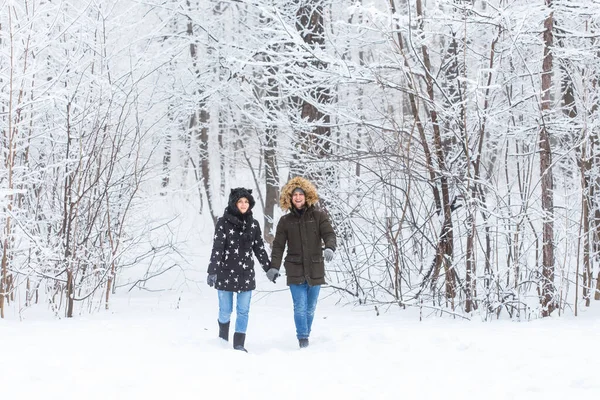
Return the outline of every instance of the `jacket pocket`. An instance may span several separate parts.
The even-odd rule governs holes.
[[[287,255],[285,259],[285,261],[286,263],[301,264],[302,261],[301,256],[297,255]]]
[[[286,270],[286,275],[290,277],[303,277],[303,269],[302,260],[301,256],[295,255],[287,255],[285,259],[284,265]]]
[[[324,259],[322,255],[312,255],[311,258],[312,263],[324,263]]]
[[[311,255],[311,260],[310,277],[313,279],[320,279],[324,278],[324,260],[322,256],[323,255]]]

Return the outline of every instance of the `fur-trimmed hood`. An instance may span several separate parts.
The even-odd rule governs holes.
[[[304,191],[307,208],[308,207],[314,206],[319,200],[316,188],[309,180],[301,177],[294,177],[287,182],[283,187],[281,191],[279,204],[282,210],[287,211],[293,208],[291,201],[294,189],[300,188]]]

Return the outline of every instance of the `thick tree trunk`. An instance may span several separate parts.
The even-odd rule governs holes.
[[[199,115],[200,127],[198,130],[198,143],[202,181],[205,192],[210,214],[215,225],[216,225],[218,217],[215,213],[213,205],[212,188],[210,177],[210,166],[208,154],[208,124],[210,116],[204,105],[201,109]]]
[[[266,242],[272,244],[274,237],[274,214],[279,198],[279,175],[276,156],[276,135],[275,130],[267,129],[266,136],[267,140],[264,152],[264,157],[265,161],[264,166],[265,170],[266,186],[264,217],[264,229],[263,236]]]
[[[316,87],[305,94],[311,100],[301,100],[300,107],[300,114],[301,120],[306,121],[311,128],[307,130],[302,129],[299,133],[299,139],[297,145],[300,154],[304,154],[313,159],[321,159],[329,153],[330,147],[329,138],[331,137],[330,116],[322,111],[321,105],[325,105],[331,103],[331,95],[329,89],[324,87]],[[325,49],[325,31],[323,13],[323,3],[319,0],[302,0],[296,14],[296,28],[306,44],[313,48]],[[331,171],[318,168],[311,168],[307,170],[307,166],[301,161],[292,167],[292,175],[303,175],[319,184],[331,175]],[[325,69],[326,65],[318,60],[312,60],[312,67],[318,70]]]
[[[542,316],[549,316],[556,307],[555,301],[554,272],[554,237],[553,182],[552,159],[550,136],[546,122],[542,119],[539,134],[540,156],[541,192],[541,199],[543,214],[542,276],[542,291],[541,296]],[[553,12],[550,12],[544,23],[544,55],[542,69],[542,101],[541,106],[543,119],[548,116],[547,112],[551,109],[551,100],[553,57],[552,51],[553,43]],[[547,7],[553,6],[551,0],[545,0]]]
[[[265,59],[266,63],[270,65],[267,69],[267,82],[265,90],[265,106],[267,110],[266,117],[268,121],[265,132],[265,144],[263,154],[264,160],[265,182],[266,188],[265,193],[264,216],[264,224],[263,237],[266,242],[272,245],[274,238],[274,225],[275,211],[279,201],[279,169],[277,163],[277,129],[274,124],[277,119],[277,114],[280,109],[279,97],[280,87],[277,79],[278,71],[277,67],[272,65],[272,58],[266,54]],[[277,51],[274,47],[272,50]]]
[[[590,184],[590,178],[592,171],[592,164],[589,154],[588,149],[590,145],[591,138],[586,128],[584,128],[582,134],[577,161],[581,173],[582,205],[581,227],[583,232],[583,297],[586,303],[586,307],[590,305],[590,292],[592,281],[592,274],[591,255],[592,253],[590,235],[592,224],[590,217],[590,210],[593,204],[593,191]],[[575,101],[575,88],[564,60],[560,66],[561,70],[561,86],[563,113],[567,118],[574,119],[577,117],[578,112]],[[576,291],[575,314],[577,314],[578,292],[578,279],[576,282]],[[562,47],[562,40],[558,40],[558,44]],[[579,276],[579,269],[577,272]],[[579,268],[579,262],[577,264]]]

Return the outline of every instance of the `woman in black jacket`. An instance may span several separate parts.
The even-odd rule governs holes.
[[[237,292],[235,332],[233,339],[233,347],[238,350],[247,351],[244,347],[252,292],[256,287],[253,254],[254,253],[265,271],[269,271],[271,263],[265,249],[259,224],[253,217],[251,211],[255,204],[251,189],[237,188],[231,190],[227,207],[222,217],[218,219],[215,231],[213,246],[208,272],[207,284],[218,289],[219,309],[219,337],[228,341],[230,320],[233,309],[233,295]]]

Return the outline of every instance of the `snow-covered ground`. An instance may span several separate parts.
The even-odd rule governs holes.
[[[194,294],[167,295],[137,293],[116,297],[111,310],[59,320],[29,312],[21,323],[17,318],[0,320],[1,358],[0,391],[5,399],[83,400],[88,399],[402,399],[592,399],[600,394],[600,351],[598,345],[600,316],[590,311],[577,318],[569,317],[523,322],[499,321],[487,322],[431,317],[419,323],[417,311],[391,309],[377,317],[371,309],[336,306],[324,288],[318,308],[309,348],[300,350],[295,338],[290,296],[283,281],[274,285],[262,279],[258,289],[275,291],[254,293],[246,344],[249,354],[234,350],[217,337],[217,303],[215,291],[207,287]]]

